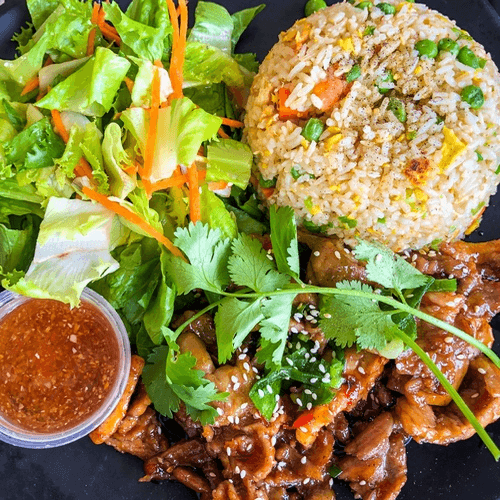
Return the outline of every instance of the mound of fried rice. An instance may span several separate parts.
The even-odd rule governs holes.
[[[483,47],[443,15],[420,4],[386,1],[396,7],[396,14],[387,15],[374,5],[367,9],[357,8],[349,3],[336,4],[299,21],[288,31],[284,32],[263,63],[252,87],[245,120],[247,140],[257,158],[257,178],[276,181],[275,189],[260,189],[267,204],[289,205],[295,209],[298,222],[310,230],[340,237],[353,244],[357,237],[378,241],[398,251],[456,238],[474,226],[496,188],[500,170],[500,77],[497,68]],[[421,57],[415,47],[419,40],[428,39],[437,43],[444,38],[450,38],[471,49],[477,57],[486,59],[485,67],[475,69],[460,62],[452,52],[440,51],[436,58]],[[484,104],[477,110],[461,99],[461,91],[470,84],[480,87],[484,95]],[[305,125],[312,116],[322,121],[325,129],[317,142],[308,140],[302,134]],[[332,80],[342,88],[337,101],[330,96],[322,100],[321,85]],[[400,102],[406,113],[406,121],[399,120],[391,103]],[[347,76],[356,64],[362,72],[358,78],[348,83]]]

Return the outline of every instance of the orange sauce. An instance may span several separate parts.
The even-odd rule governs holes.
[[[82,300],[80,307],[71,310],[69,306],[57,301],[41,299],[32,299],[25,302],[0,320],[0,412],[5,419],[26,430],[42,433],[60,432],[76,426],[97,410],[111,391],[117,378],[120,354],[118,343],[111,325],[104,315],[91,303]]]

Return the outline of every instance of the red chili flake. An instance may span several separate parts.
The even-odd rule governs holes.
[[[308,424],[309,423],[313,420],[314,420],[314,416],[312,413],[306,412],[299,416],[293,424],[293,428],[297,429]]]

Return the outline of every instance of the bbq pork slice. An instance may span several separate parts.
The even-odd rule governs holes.
[[[356,497],[365,500],[395,500],[405,483],[407,470],[406,461],[406,453],[403,435],[397,431],[394,420],[391,413],[386,412],[377,417],[374,421],[368,424],[345,448],[346,455],[338,464],[342,472],[338,478],[348,481]]]

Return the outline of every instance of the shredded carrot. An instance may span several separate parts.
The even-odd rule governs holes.
[[[305,412],[299,416],[295,421],[292,426],[296,429],[304,426],[311,422],[313,419],[314,421],[314,417],[313,413]]]
[[[270,198],[273,194],[275,190],[275,188],[262,188],[261,186],[261,190],[264,195],[266,198]]]
[[[123,170],[127,175],[132,176],[138,172],[139,165],[137,164],[139,163],[133,163],[133,164],[123,168]]]
[[[84,177],[88,177],[92,182],[93,178],[93,175],[91,167],[87,160],[83,157],[81,157],[75,169],[75,173],[79,176]]]
[[[223,138],[228,139],[230,138],[228,134],[224,131],[222,127],[220,127],[218,131],[218,135]]]
[[[199,185],[196,165],[193,163],[188,169],[187,173],[189,185],[189,194],[190,214],[190,218],[193,223],[195,223],[201,219],[201,211],[200,200]]]
[[[122,206],[118,203],[111,200],[107,197],[85,186],[81,189],[85,195],[132,223],[138,226],[148,234],[166,247],[173,254],[184,259],[185,261],[185,258],[179,249],[173,245],[171,241],[147,222],[142,219],[139,215]]]
[[[51,112],[52,118],[57,132],[66,144],[69,140],[69,134],[65,127],[61,117],[60,111],[53,109]]]
[[[157,59],[154,61],[154,65],[158,68],[159,68],[163,69],[164,67],[162,62],[160,61],[162,60]]]
[[[86,55],[89,56],[93,55],[95,48],[95,46],[96,28],[95,27],[90,30],[87,43],[87,48]]]
[[[143,182],[144,186],[148,194],[161,190],[167,189],[173,187],[178,187],[188,183],[189,181],[187,174],[174,174],[173,176],[167,179],[162,180],[155,183],[150,183],[144,179]],[[204,181],[206,177],[206,170],[201,170],[197,172],[198,178],[199,183]]]
[[[121,45],[121,39],[115,29],[105,23],[99,26],[100,29],[103,36],[107,39],[114,42],[119,46]]]
[[[149,114],[150,114],[150,119],[144,161],[144,165],[141,174],[142,177],[148,180],[151,175],[153,166],[154,157],[154,153],[157,137],[157,130],[159,110],[160,100],[160,77],[158,69],[155,69],[153,75],[152,87],[151,106]]]
[[[128,77],[126,77],[125,76],[124,81],[130,93],[132,93],[134,86],[134,81]]]
[[[216,191],[225,189],[228,187],[228,183],[224,181],[219,181],[215,182],[209,182],[208,184],[208,188],[212,191]]]
[[[21,93],[21,97],[31,92],[37,88],[39,87],[39,80],[38,76],[34,76],[36,77],[31,78],[26,84]]]
[[[244,123],[243,122],[227,118],[221,117],[222,119],[222,123],[225,125],[235,128],[240,128],[244,127]]]
[[[188,14],[186,0],[179,0],[179,17],[178,15],[173,0],[167,0],[170,19],[173,27],[173,38],[172,53],[169,71],[173,89],[173,92],[170,98],[181,98],[183,95],[182,89],[183,81],[183,70],[185,54],[187,32]]]
[[[97,25],[99,21],[99,17],[101,6],[99,3],[95,2],[93,5],[91,20],[91,23],[95,25]]]
[[[103,24],[104,23],[106,14],[104,10],[101,5],[101,7],[98,11],[96,23],[99,26]]]

